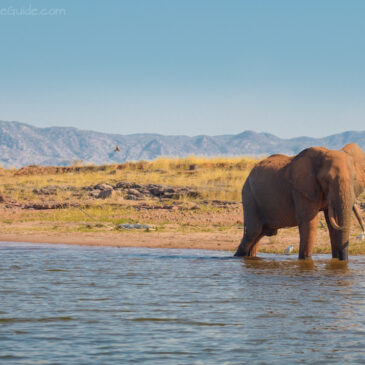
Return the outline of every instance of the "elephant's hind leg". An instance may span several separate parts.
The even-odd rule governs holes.
[[[257,245],[259,241],[263,235],[263,227],[262,222],[258,213],[256,202],[253,197],[250,185],[248,185],[246,180],[242,193],[242,198],[244,214],[244,234],[240,244],[237,249],[235,256],[256,256],[257,249]]]
[[[257,252],[257,246],[259,241],[264,235],[262,232],[262,227],[257,224],[253,227],[249,227],[245,227],[244,235],[239,246],[236,251],[235,256],[255,257]]]
[[[265,235],[261,233],[253,242],[250,248],[249,252],[247,256],[250,257],[256,257],[257,254],[258,244],[260,240],[260,239]]]

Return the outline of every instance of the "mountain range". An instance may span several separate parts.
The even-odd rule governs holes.
[[[333,149],[341,149],[346,143],[355,142],[365,151],[365,131],[349,131],[321,138],[299,137],[288,139],[284,139],[268,133],[259,133],[248,131],[233,135],[229,134],[216,136],[200,135],[191,137],[182,135],[140,134],[121,135],[82,130],[71,127],[59,127],[39,128],[25,123],[0,121],[0,164],[4,167],[20,167],[33,164],[62,166],[71,164],[75,161],[81,161],[94,164],[117,163],[134,160],[151,160],[161,156],[172,157],[182,157],[191,155],[202,156],[225,156],[248,155],[260,156],[278,153],[293,155],[305,148],[312,146],[322,146]],[[117,145],[120,151],[115,151]]]

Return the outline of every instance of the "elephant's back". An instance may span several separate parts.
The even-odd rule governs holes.
[[[266,180],[269,178],[276,179],[284,170],[287,165],[291,162],[293,157],[288,156],[280,154],[272,155],[261,161],[253,168],[249,176],[251,180],[258,180],[256,179],[262,180],[262,179]]]
[[[275,228],[292,225],[294,223],[288,220],[280,213],[284,211],[292,211],[291,195],[287,193],[291,188],[286,177],[285,168],[293,158],[285,155],[272,155],[256,165],[247,179],[242,192],[242,197],[243,205],[255,204],[257,212],[264,223]]]
[[[246,181],[245,185],[244,190],[249,186],[252,193],[255,195],[255,192],[266,195],[265,192],[267,190],[271,191],[271,187],[277,187],[285,182],[285,168],[291,161],[293,158],[285,155],[277,154],[276,155],[272,155],[265,159],[259,162],[251,171]]]

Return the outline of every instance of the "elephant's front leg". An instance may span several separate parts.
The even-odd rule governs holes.
[[[313,251],[314,244],[316,236],[318,221],[318,213],[312,217],[306,219],[302,219],[299,223],[300,242],[299,251],[299,259],[304,259],[311,258]]]

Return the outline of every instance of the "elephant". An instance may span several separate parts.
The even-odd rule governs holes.
[[[348,260],[348,251],[351,214],[353,210],[361,225],[361,217],[354,204],[356,198],[363,192],[365,185],[365,154],[357,144],[353,143],[347,145],[340,150],[332,150],[322,147],[313,147],[305,149],[297,155],[292,157],[280,154],[272,155],[258,163],[251,171],[242,188],[242,200],[244,212],[244,234],[234,256],[255,257],[259,241],[263,236],[274,236],[280,228],[299,226],[300,239],[299,250],[299,259],[310,259],[312,255],[318,222],[318,213],[323,210],[328,228],[331,243],[332,257],[341,260]]]

